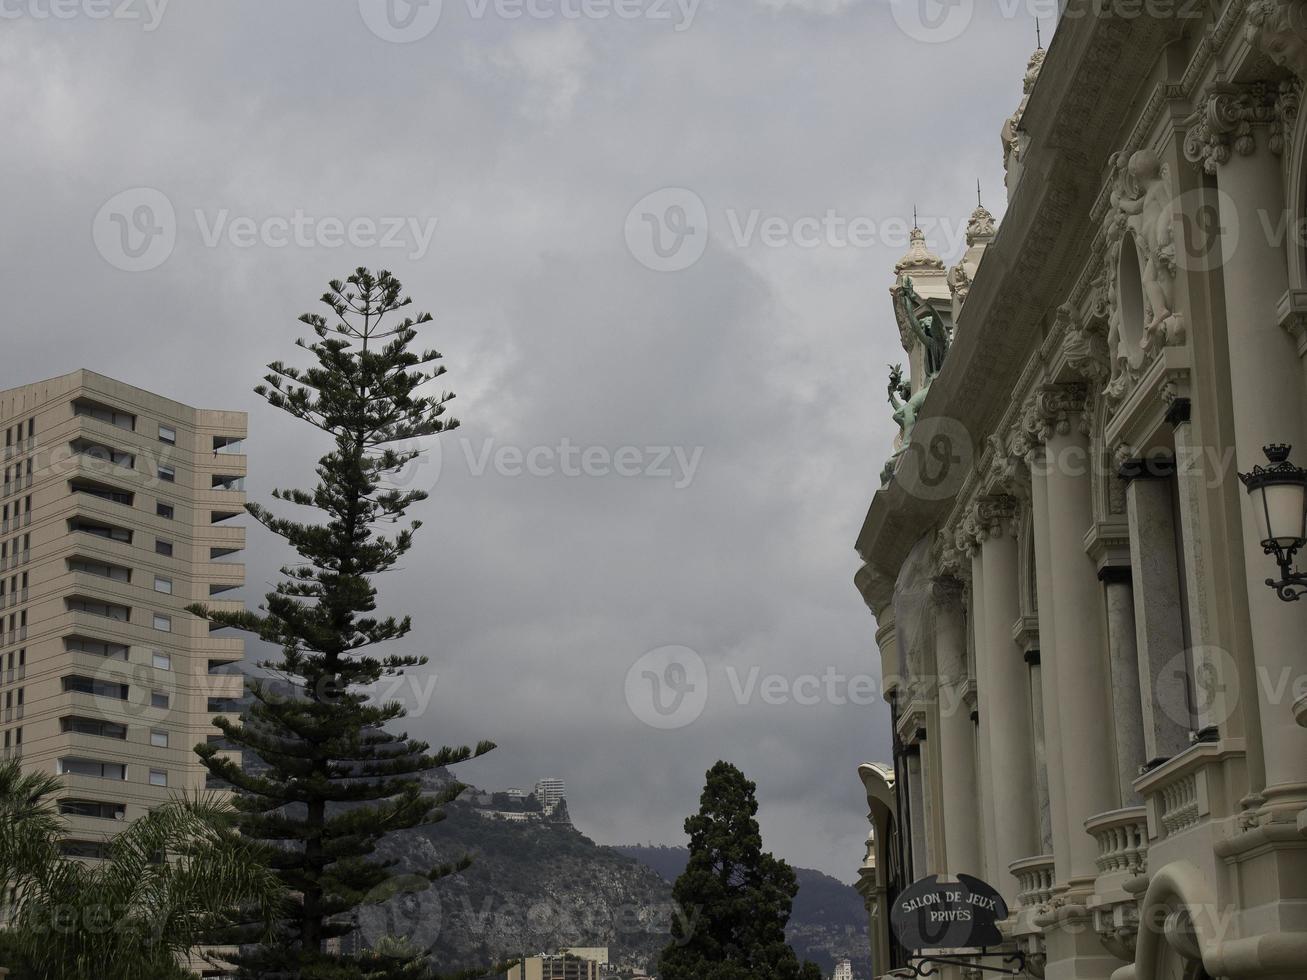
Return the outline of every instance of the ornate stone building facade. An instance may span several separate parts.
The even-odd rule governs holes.
[[[1307,69],[1307,0],[1211,0],[1207,2],[1070,4],[1048,49],[1031,60],[1019,110],[1001,127],[1009,205],[998,233],[984,209],[974,214],[967,255],[951,271],[919,241],[899,265],[891,296],[911,372],[890,382],[901,434],[859,537],[857,586],[872,612],[894,727],[894,767],[862,766],[873,828],[859,886],[869,903],[876,976],[905,964],[887,926],[895,892],[923,875],[969,873],[990,881],[1008,901],[1007,945],[1023,950],[1031,977],[1130,980],[1300,980],[1307,977],[1307,603],[1283,601],[1266,579],[1277,572],[1238,474],[1264,462],[1263,445],[1290,444],[1307,460],[1307,122],[1297,109]]]

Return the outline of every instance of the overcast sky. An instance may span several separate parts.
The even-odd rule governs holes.
[[[586,0],[445,0],[443,10],[375,0],[52,0],[4,0],[0,29],[0,254],[7,323],[0,381],[7,388],[84,366],[198,406],[250,411],[250,496],[308,479],[320,445],[249,392],[269,359],[295,356],[296,315],[314,308],[326,282],[362,264],[391,269],[434,320],[422,338],[444,352],[461,425],[411,477],[433,493],[414,513],[426,522],[404,570],[382,583],[387,605],[416,614],[409,651],[430,653],[436,683],[416,677],[411,733],[443,743],[493,738],[501,748],[460,773],[485,788],[528,787],[541,775],[564,777],[575,823],[601,843],[680,843],[708,766],[725,757],[758,783],[765,844],[789,861],[853,880],[868,826],[856,765],[889,757],[889,711],[863,678],[878,678],[873,619],[851,584],[858,563],[852,547],[894,434],[885,399],[886,364],[903,359],[886,294],[915,204],[935,248],[952,262],[980,178],[987,206],[1002,215],[1000,123],[1015,107],[1035,28],[1025,3],[958,3],[935,29],[885,0]],[[284,555],[264,531],[250,529],[248,598],[258,599]]]

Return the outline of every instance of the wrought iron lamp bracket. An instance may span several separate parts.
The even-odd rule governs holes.
[[[1016,950],[1010,953],[992,953],[983,948],[974,954],[977,960],[941,955],[921,955],[910,957],[908,965],[900,970],[896,970],[892,975],[907,978],[921,978],[933,976],[939,973],[939,967],[956,966],[976,971],[1000,974],[1006,976],[1017,977],[1022,975],[1026,968],[1026,957],[1024,951]],[[976,961],[986,956],[1003,956],[1003,965],[992,965]]]

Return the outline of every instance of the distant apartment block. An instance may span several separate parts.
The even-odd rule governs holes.
[[[852,965],[850,959],[841,959],[836,963],[833,974],[833,980],[853,980]]]
[[[245,547],[245,529],[234,522],[244,511],[246,415],[239,412],[199,410],[83,369],[0,393],[0,426],[4,431],[0,534],[0,741],[5,758],[21,757],[24,769],[62,775],[64,790],[58,805],[69,822],[68,852],[94,858],[117,829],[173,795],[206,787],[206,773],[192,750],[197,743],[219,739],[210,719],[235,707],[243,692],[243,639],[211,636],[209,625],[184,610],[197,601],[219,609],[240,609],[242,603],[221,598],[244,584],[244,566],[232,561]]]
[[[507,980],[600,980],[601,968],[608,964],[608,947],[580,947],[564,950],[554,955],[541,955],[524,958],[507,972]]]
[[[558,804],[565,796],[565,785],[563,779],[555,777],[545,777],[536,782],[534,793],[546,816],[551,815]]]

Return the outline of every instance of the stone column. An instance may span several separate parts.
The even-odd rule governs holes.
[[[1013,906],[1018,885],[1008,869],[1012,863],[1037,854],[1035,769],[1027,667],[1012,632],[1020,615],[1018,553],[1015,533],[1016,499],[1006,496],[983,497],[977,506],[976,521],[981,537],[981,561],[984,579],[984,647],[983,673],[980,677],[982,725],[987,714],[991,777],[992,782],[995,850],[991,871],[996,876],[991,882]]]
[[[926,812],[923,789],[923,776],[920,751],[917,745],[905,748],[904,760],[907,768],[906,779],[906,788],[908,793],[910,830],[912,849],[912,877],[914,881],[924,877],[929,873],[928,867],[929,861],[926,828]]]
[[[1052,853],[1053,846],[1045,729],[1046,722],[1040,650],[1031,648],[1024,653],[1024,659],[1029,665],[1028,694],[1031,706],[1033,746],[1037,796],[1038,851],[1042,854]]]
[[[990,728],[993,715],[992,705],[988,699],[987,677],[988,645],[986,636],[984,575],[980,552],[977,543],[972,540],[971,617],[974,646],[976,705],[976,718],[974,722],[977,756],[976,769],[979,780],[977,800],[985,881],[994,882],[999,880],[1000,871],[996,859],[997,850],[994,805],[994,782],[992,777]]]
[[[1242,473],[1265,460],[1261,448],[1270,443],[1294,444],[1298,463],[1307,457],[1307,427],[1304,423],[1302,369],[1294,339],[1279,325],[1276,306],[1288,287],[1283,243],[1269,241],[1260,224],[1267,214],[1276,220],[1285,213],[1281,161],[1266,145],[1269,133],[1257,126],[1244,138],[1232,139],[1230,134],[1247,120],[1253,102],[1266,96],[1255,93],[1218,94],[1206,101],[1204,123],[1188,137],[1198,158],[1207,153],[1208,169],[1216,173],[1223,204],[1233,204],[1242,233],[1237,237],[1223,234],[1223,276],[1237,464]],[[1254,657],[1259,672],[1273,680],[1307,675],[1307,647],[1301,638],[1307,630],[1307,604],[1282,602],[1264,581],[1277,570],[1260,545],[1252,503],[1240,487],[1244,534],[1244,552]],[[1270,807],[1297,811],[1307,799],[1307,731],[1295,724],[1291,704],[1268,701],[1266,684],[1257,685],[1267,781],[1266,796]],[[1223,227],[1235,217],[1225,213]]]
[[[978,790],[975,767],[975,729],[963,694],[968,675],[961,586],[954,578],[940,578],[935,584],[935,639],[936,665],[939,677],[938,696],[938,743],[941,777],[946,872],[951,875],[962,873],[983,877],[985,872],[982,862],[979,822],[975,819]]]
[[[1145,667],[1138,656],[1135,607],[1138,600],[1134,593],[1131,568],[1110,565],[1100,569],[1099,576],[1104,584],[1107,618],[1107,641],[1109,650],[1113,715],[1115,723],[1118,788],[1119,796],[1123,806],[1137,805],[1142,801],[1132,786],[1139,769],[1151,756],[1148,752],[1141,695],[1141,673]]]
[[[1127,506],[1131,543],[1131,576],[1138,656],[1136,683],[1141,699],[1145,760],[1152,763],[1171,758],[1189,746],[1189,732],[1198,727],[1192,711],[1193,699],[1181,583],[1169,465],[1158,471],[1159,461],[1135,461],[1125,464],[1121,477],[1127,480]]]
[[[1057,684],[1057,657],[1047,654],[1041,646],[1040,681],[1044,704],[1054,708],[1045,713],[1044,730],[1050,809],[1050,817],[1056,880],[1059,884],[1067,881],[1070,875],[1070,828],[1066,812],[1062,733]],[[1035,447],[1028,458],[1032,472],[1032,509],[1035,544],[1036,584],[1041,642],[1051,646],[1055,636],[1055,613],[1056,597],[1053,590],[1049,530],[1048,481],[1038,475],[1044,468],[1043,447]]]
[[[1092,464],[1083,415],[1086,399],[1084,384],[1042,386],[1036,394],[1033,434],[1045,444],[1043,462],[1032,478],[1044,485],[1042,501],[1047,513],[1043,528],[1055,607],[1052,637],[1043,636],[1042,652],[1045,663],[1055,661],[1057,697],[1053,700],[1059,715],[1068,835],[1068,884],[1073,888],[1088,887],[1097,874],[1097,845],[1084,829],[1086,819],[1119,807],[1116,769],[1110,748],[1113,730],[1103,600],[1095,566],[1086,553],[1084,539],[1092,523],[1091,476]]]

